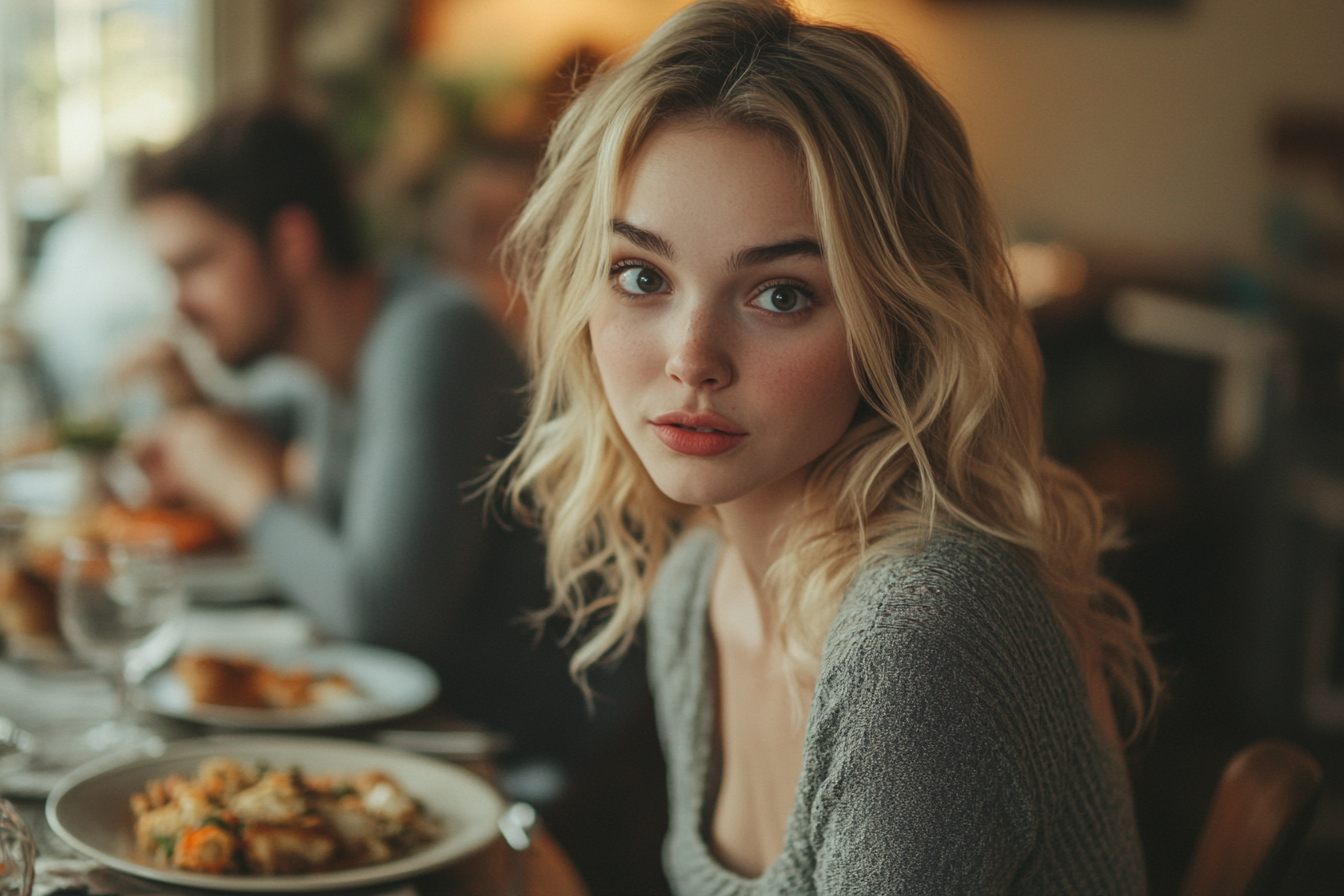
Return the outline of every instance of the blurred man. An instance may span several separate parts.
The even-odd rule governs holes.
[[[518,300],[498,265],[497,250],[501,238],[529,196],[535,169],[540,161],[539,150],[526,143],[500,141],[461,153],[450,173],[440,181],[428,204],[425,234],[430,263],[438,270],[468,282],[483,309],[516,346],[522,344],[526,319],[524,302]]]
[[[480,500],[467,501],[463,487],[507,449],[503,440],[519,425],[523,370],[505,340],[463,289],[439,277],[386,278],[369,264],[361,249],[353,210],[334,154],[322,132],[281,107],[221,112],[172,150],[138,160],[131,189],[156,252],[176,277],[176,308],[207,338],[224,364],[239,368],[276,353],[305,361],[330,388],[346,411],[320,430],[311,463],[303,464],[258,419],[205,404],[176,355],[163,348],[150,361],[175,408],[145,441],[141,455],[159,496],[202,505],[247,542],[285,593],[308,609],[329,633],[410,652],[438,669],[451,708],[514,732],[523,751],[562,754],[586,723],[577,691],[567,680],[560,651],[548,645],[532,651],[530,634],[512,621],[544,602],[540,552],[530,533],[486,524]]]

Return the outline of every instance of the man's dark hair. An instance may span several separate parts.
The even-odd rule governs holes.
[[[326,132],[287,106],[270,104],[230,108],[216,113],[175,146],[160,153],[142,153],[135,159],[130,180],[131,198],[137,205],[173,193],[189,193],[218,213],[244,226],[266,251],[275,215],[289,205],[300,205],[313,215],[320,235],[324,259],[338,270],[353,271],[364,262],[355,209],[346,186],[343,167]]]

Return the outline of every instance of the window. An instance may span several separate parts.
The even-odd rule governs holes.
[[[97,184],[109,161],[129,155],[140,145],[165,145],[179,138],[196,118],[208,89],[210,0],[5,0],[0,3],[0,217],[0,301],[10,301],[22,281],[46,226],[80,201]]]

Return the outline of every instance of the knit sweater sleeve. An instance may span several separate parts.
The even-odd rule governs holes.
[[[273,500],[249,531],[249,542],[286,594],[310,611],[333,636],[367,641],[428,658],[451,646],[463,611],[481,586],[488,533],[479,501],[467,502],[468,485],[508,448],[503,440],[517,421],[514,387],[522,380],[516,358],[482,313],[467,297],[429,291],[401,296],[382,312],[361,355],[357,391],[359,414],[341,525],[334,527],[289,501]]]
[[[1021,561],[987,540],[951,535],[909,562],[889,563],[860,578],[842,608],[827,643],[813,706],[800,793],[808,830],[795,832],[813,853],[811,886],[817,894],[877,893],[890,894],[1137,894],[1145,888],[1123,764],[1092,718],[1071,649],[1050,604]]]
[[[825,665],[829,671],[819,682],[811,720],[812,743],[802,781],[811,783],[808,841],[816,851],[813,884],[818,894],[861,893],[988,896],[1007,892],[1030,845],[1035,822],[1027,775],[1015,758],[1016,746],[1002,741],[1004,726],[994,694],[1004,686],[997,673],[934,612],[914,624],[888,617],[843,640]]]

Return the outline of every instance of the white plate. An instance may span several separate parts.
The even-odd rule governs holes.
[[[176,718],[220,727],[271,730],[308,730],[372,723],[405,715],[428,705],[438,694],[439,684],[435,672],[417,659],[395,651],[356,643],[340,642],[294,649],[255,649],[220,648],[211,651],[224,656],[245,656],[263,661],[282,669],[304,666],[316,674],[338,673],[350,679],[360,694],[325,705],[292,709],[265,709],[196,704],[179,678],[167,667],[151,675],[136,692],[137,702],[150,711]]]
[[[498,835],[497,824],[505,806],[497,792],[478,776],[458,767],[384,747],[350,741],[261,735],[212,737],[172,743],[160,758],[106,758],[79,767],[57,783],[46,803],[46,815],[51,828],[75,850],[120,872],[177,885],[236,892],[303,892],[328,891],[389,882],[441,868],[485,846]],[[134,860],[132,795],[144,789],[146,781],[177,772],[193,776],[201,760],[213,756],[227,756],[243,762],[264,761],[274,766],[298,765],[305,773],[349,773],[376,768],[394,777],[445,826],[441,839],[403,858],[367,867],[301,875],[277,876],[211,875],[170,869]]]
[[[193,600],[201,603],[222,604],[253,601],[275,595],[276,589],[258,558],[247,552],[238,551],[226,553],[207,553],[182,555],[178,559],[186,587]]]

